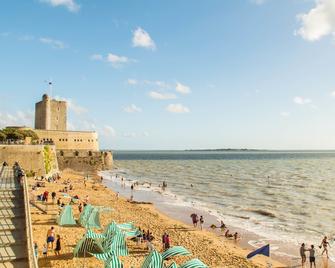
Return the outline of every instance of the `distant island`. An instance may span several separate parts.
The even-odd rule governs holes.
[[[220,148],[222,149],[187,149],[184,151],[191,151],[195,152],[200,151],[200,152],[207,151],[224,152],[256,152],[263,151],[267,151],[269,150],[252,149],[248,149],[244,148],[240,149],[224,148]]]

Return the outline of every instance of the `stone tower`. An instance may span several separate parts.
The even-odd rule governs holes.
[[[46,94],[44,94],[41,101],[35,104],[35,129],[50,130],[55,130],[66,131],[67,127],[67,103],[64,101],[53,100]]]

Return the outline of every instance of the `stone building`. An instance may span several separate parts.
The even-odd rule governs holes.
[[[41,144],[46,143],[55,144],[58,151],[59,150],[76,150],[99,151],[98,134],[94,131],[67,131],[67,105],[66,101],[60,101],[51,99],[48,95],[44,94],[40,102],[36,103],[35,108],[35,131],[39,138]]]

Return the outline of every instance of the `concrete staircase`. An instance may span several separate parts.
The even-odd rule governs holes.
[[[13,169],[10,167],[2,167],[0,173],[0,267],[12,268],[13,267],[29,267],[26,227],[25,220],[24,195],[22,188],[15,179]]]

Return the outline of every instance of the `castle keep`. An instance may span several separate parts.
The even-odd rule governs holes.
[[[64,101],[52,100],[49,96],[45,94],[40,102],[36,103],[35,108],[35,131],[38,136],[41,143],[46,143],[55,144],[57,150],[76,150],[99,151],[98,134],[93,131],[67,131],[67,103]]]

